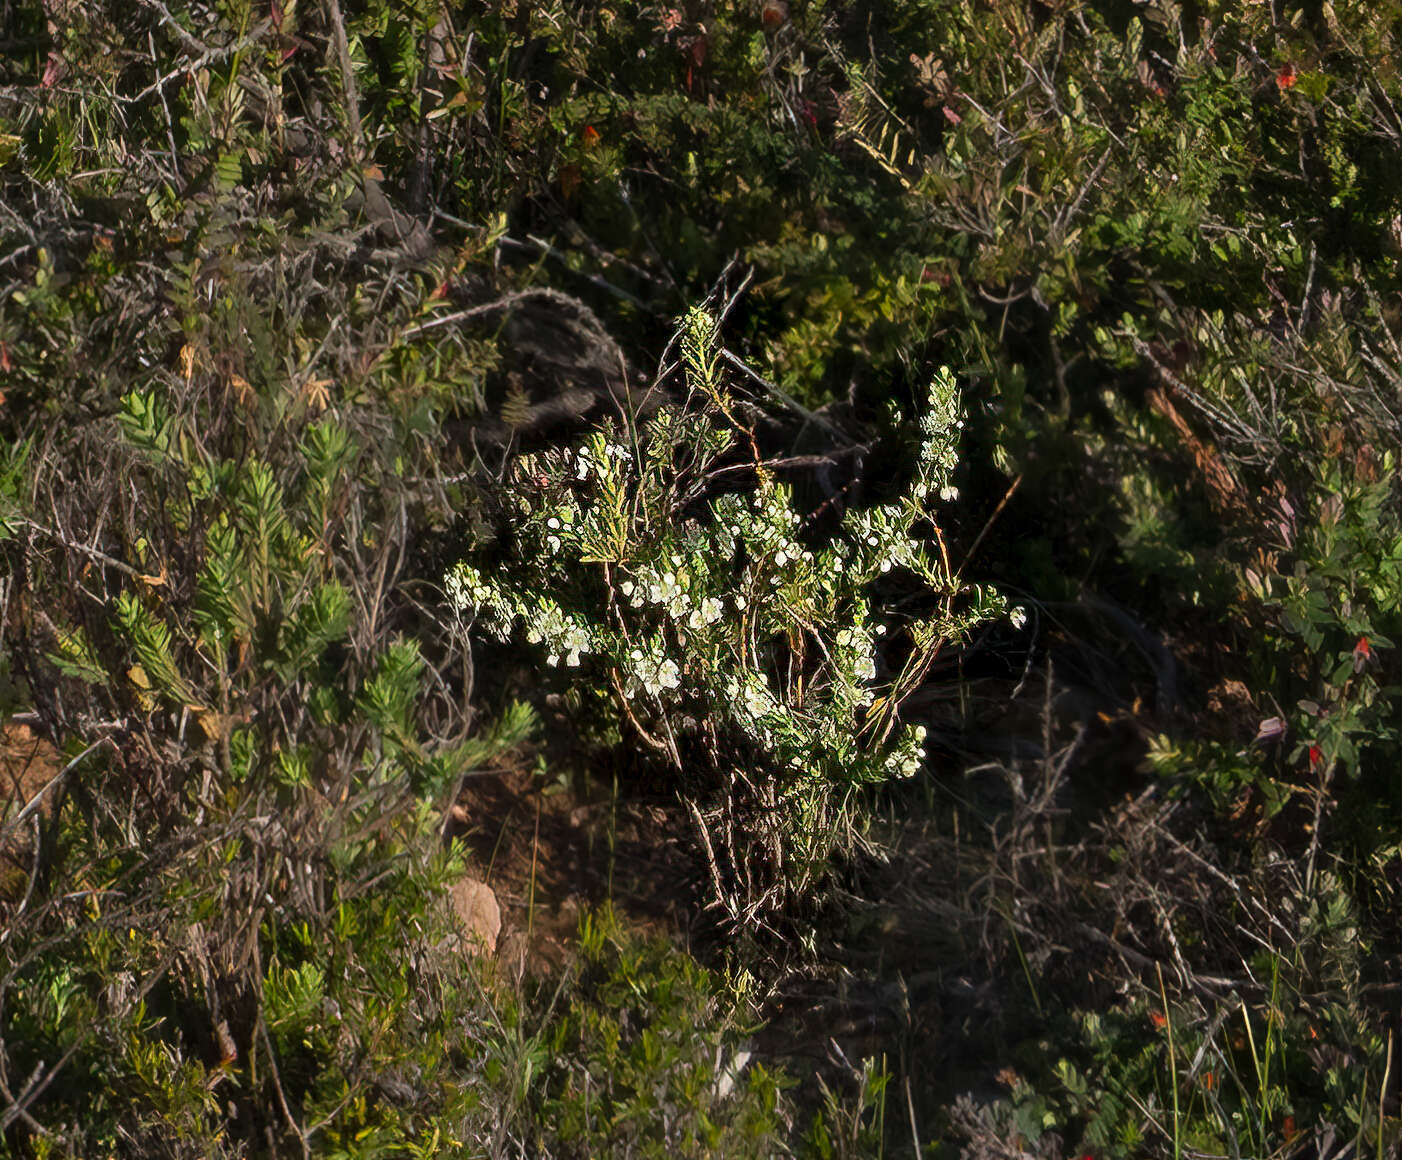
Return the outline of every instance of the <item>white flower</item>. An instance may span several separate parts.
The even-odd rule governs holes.
[[[953,501],[958,499],[960,494],[958,488],[951,485],[946,485],[940,489],[940,499],[944,501]]]
[[[659,659],[651,657],[639,661],[635,673],[645,691],[652,696],[663,691],[677,688],[680,683],[680,671],[677,665],[669,659]]]
[[[768,711],[770,698],[765,690],[755,683],[747,683],[744,689],[743,696],[744,707],[748,715],[755,719],[762,716]]]
[[[676,577],[672,572],[665,572],[661,577],[659,581],[651,586],[649,592],[649,599],[656,604],[670,605],[685,595]]]
[[[561,636],[559,643],[566,653],[566,663],[571,667],[579,667],[581,654],[590,650],[591,642],[587,629],[582,625],[575,623],[568,626]]]
[[[1019,606],[1013,608],[1009,614],[1009,619],[1015,629],[1021,630],[1024,626],[1027,619],[1027,615],[1025,609]]]
[[[694,630],[714,623],[720,619],[723,610],[720,601],[714,597],[706,597],[697,608],[693,610],[687,622],[688,626]]]

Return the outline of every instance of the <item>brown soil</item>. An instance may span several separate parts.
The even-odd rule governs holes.
[[[61,767],[60,754],[49,742],[41,737],[28,724],[11,721],[0,727],[0,793],[7,803],[14,803],[21,809],[52,780]]]
[[[45,791],[62,767],[62,755],[27,724],[11,720],[0,726],[0,812],[0,898],[18,897],[31,870],[33,830],[32,820],[14,827],[10,821],[38,795],[45,793],[39,809],[46,812],[51,806],[55,789]]]
[[[688,915],[699,909],[701,882],[685,845],[685,819],[676,803],[622,802],[608,796],[590,797],[546,783],[526,772],[505,772],[472,778],[459,798],[448,827],[448,837],[467,846],[473,871],[494,891],[502,913],[497,955],[509,969],[537,974],[557,970],[567,961],[582,909],[609,903],[633,927],[672,935],[685,930]]]

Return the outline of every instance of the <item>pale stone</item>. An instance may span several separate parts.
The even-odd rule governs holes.
[[[470,953],[494,954],[502,924],[500,908],[494,892],[484,882],[466,876],[454,884],[450,891],[451,906],[465,933],[465,949]]]

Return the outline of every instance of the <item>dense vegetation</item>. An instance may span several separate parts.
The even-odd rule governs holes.
[[[1402,605],[1402,111],[1402,4],[884,0],[664,4],[413,0],[0,0],[0,826],[0,1141],[15,1156],[1385,1156],[1402,1142],[1394,1037],[1402,962],[1402,789],[1395,775]]]

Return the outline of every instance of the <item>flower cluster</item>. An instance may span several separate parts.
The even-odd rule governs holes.
[[[450,602],[459,614],[478,620],[498,639],[506,640],[513,624],[518,620],[523,623],[527,642],[546,646],[546,664],[554,668],[563,661],[568,667],[578,667],[584,654],[597,651],[590,625],[580,617],[567,611],[551,598],[521,599],[487,583],[480,572],[464,561],[450,569],[445,581],[445,590]]]
[[[900,778],[913,777],[926,756],[924,743],[927,733],[926,726],[918,725],[902,732],[896,744],[885,760],[885,769],[893,776]]]

